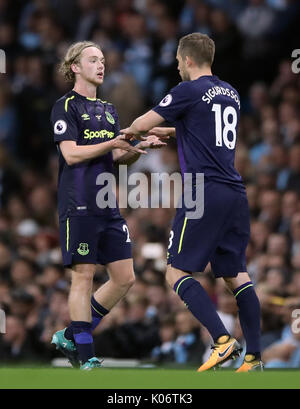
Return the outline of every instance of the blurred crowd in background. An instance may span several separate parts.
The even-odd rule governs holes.
[[[117,106],[121,127],[128,126],[136,117],[158,103],[168,90],[180,81],[175,58],[178,40],[183,35],[196,31],[210,35],[216,43],[216,57],[212,72],[236,87],[241,96],[241,117],[236,155],[236,166],[246,184],[251,214],[251,238],[247,251],[248,270],[261,302],[263,359],[268,367],[300,367],[300,322],[297,326],[300,309],[300,75],[292,72],[291,51],[300,47],[299,29],[300,5],[297,0],[175,0],[0,0],[0,48],[6,52],[6,74],[0,74],[0,306],[6,313],[6,334],[0,335],[0,364],[37,361],[46,363],[59,356],[49,343],[54,332],[68,325],[69,319],[67,300],[70,283],[69,273],[63,269],[58,234],[56,199],[58,162],[49,118],[53,103],[73,86],[65,82],[57,70],[59,62],[70,44],[75,41],[92,40],[100,44],[106,59],[106,76],[98,95]],[[209,352],[212,341],[206,331],[192,316],[172,289],[167,287],[164,280],[166,248],[174,209],[141,209],[121,209],[128,224],[133,245],[136,281],[126,297],[104,318],[94,334],[97,356],[117,358],[136,358],[160,364],[180,364],[199,365]],[[235,299],[220,279],[215,280],[208,264],[206,271],[195,275],[212,298],[229,331],[243,343]],[[167,148],[151,152],[133,165],[131,171],[174,173],[179,170],[175,141],[170,141]],[[104,266],[97,266],[95,289],[108,279]]]

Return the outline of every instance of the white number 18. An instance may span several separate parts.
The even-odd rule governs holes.
[[[234,107],[228,106],[224,109],[223,114],[223,122],[222,124],[221,105],[219,104],[213,104],[212,110],[215,114],[215,122],[216,142],[216,146],[223,146],[223,142],[228,149],[235,149],[236,139],[237,113]],[[228,135],[230,131],[232,134],[232,140],[229,140]],[[229,121],[230,116],[233,118]]]

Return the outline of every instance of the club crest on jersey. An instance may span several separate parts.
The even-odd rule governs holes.
[[[106,113],[106,118],[109,123],[113,125],[114,123],[115,125],[115,120],[112,115],[108,112],[106,110],[105,115]]]
[[[169,94],[167,95],[163,98],[159,104],[160,106],[164,107],[169,105],[172,101],[172,96],[173,95]]]
[[[80,255],[84,256],[88,254],[89,254],[89,252],[88,243],[80,243],[78,248],[77,251]]]
[[[63,120],[59,120],[55,122],[54,127],[54,133],[60,135],[64,133],[65,133],[66,129],[67,129],[67,125],[65,121]]]

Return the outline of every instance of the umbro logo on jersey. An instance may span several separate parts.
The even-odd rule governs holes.
[[[99,122],[101,119],[102,115],[95,115],[95,116]]]
[[[80,116],[84,119],[83,120],[87,121],[85,120],[90,120],[90,116],[88,114],[84,114]]]

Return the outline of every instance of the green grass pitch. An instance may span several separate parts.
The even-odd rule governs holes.
[[[0,389],[45,389],[49,388],[54,389],[82,389],[86,388],[99,389],[240,389],[300,389],[300,370],[266,370],[263,372],[257,372],[237,374],[233,371],[226,370],[198,373],[192,369],[116,369],[104,368],[88,372],[84,372],[70,368],[6,368],[0,367]]]

